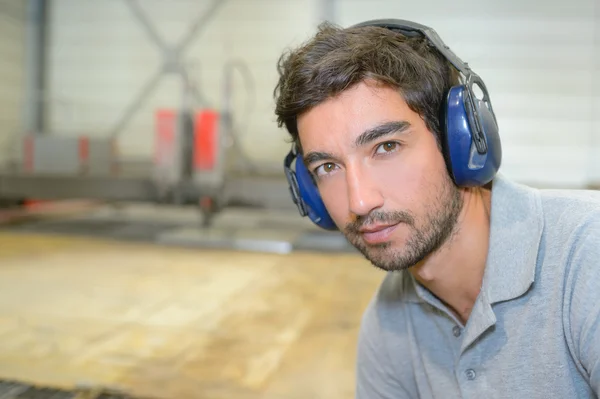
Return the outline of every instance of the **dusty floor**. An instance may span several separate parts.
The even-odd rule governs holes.
[[[150,245],[24,234],[1,233],[0,238],[0,377],[68,387],[75,385],[102,385],[137,395],[166,398],[208,398],[212,399],[267,398],[337,399],[353,397],[355,348],[361,313],[384,275],[356,254],[324,254],[295,253],[284,255],[168,248]]]

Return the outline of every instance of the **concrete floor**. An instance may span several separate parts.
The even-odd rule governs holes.
[[[0,378],[70,388],[77,386],[103,386],[141,397],[233,399],[241,398],[282,399],[352,398],[354,391],[355,346],[361,314],[384,275],[358,255],[350,253],[324,254],[295,252],[282,254],[167,247],[135,242],[121,243],[99,239],[19,232],[1,232],[0,237]]]

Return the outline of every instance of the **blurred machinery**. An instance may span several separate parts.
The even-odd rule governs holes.
[[[232,109],[233,73],[237,70],[244,80],[248,107],[242,120],[246,122],[252,111],[253,81],[250,72],[244,63],[238,60],[231,60],[224,65],[223,101],[219,107],[209,105],[191,78],[184,57],[184,51],[201,29],[223,4],[222,0],[214,0],[194,21],[179,43],[169,44],[164,41],[137,1],[123,0],[148,37],[162,54],[162,63],[103,137],[67,136],[54,132],[46,132],[40,122],[33,128],[34,132],[17,138],[14,160],[8,168],[0,169],[0,206],[29,199],[87,199],[116,202],[129,201],[146,201],[174,204],[197,204],[203,215],[203,225],[209,225],[213,215],[222,209],[226,202],[224,190],[229,161],[233,160],[248,173],[253,169],[239,146],[235,120]],[[130,170],[127,160],[121,158],[118,148],[118,139],[127,124],[156,86],[162,76],[170,73],[181,78],[182,86],[180,104],[171,109],[160,109],[155,111],[154,155],[142,168]],[[35,120],[41,121],[42,110],[38,108]]]
[[[223,191],[225,179],[224,154],[226,148],[221,137],[225,125],[223,114],[209,109],[192,112],[188,110],[161,109],[156,112],[155,149],[149,171],[134,173],[122,170],[115,138],[66,137],[46,135],[29,135],[22,138],[20,145],[21,161],[10,169],[0,173],[0,198],[19,200],[24,198],[45,199],[90,199],[108,201],[146,201],[175,204],[198,204],[204,217],[204,223],[208,224],[211,218],[223,205]]]

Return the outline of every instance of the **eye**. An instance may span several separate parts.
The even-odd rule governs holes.
[[[384,154],[393,152],[397,150],[399,146],[400,145],[396,142],[386,142],[381,144],[377,147],[376,152],[378,154]]]
[[[336,166],[334,163],[326,163],[321,165],[315,169],[315,175],[320,176],[328,174],[334,171]]]

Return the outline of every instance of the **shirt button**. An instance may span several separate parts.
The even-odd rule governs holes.
[[[467,369],[465,373],[468,380],[474,380],[476,378],[476,374],[474,370],[472,369]]]
[[[461,334],[461,328],[458,326],[454,326],[453,331],[453,333],[455,337],[459,337]]]

